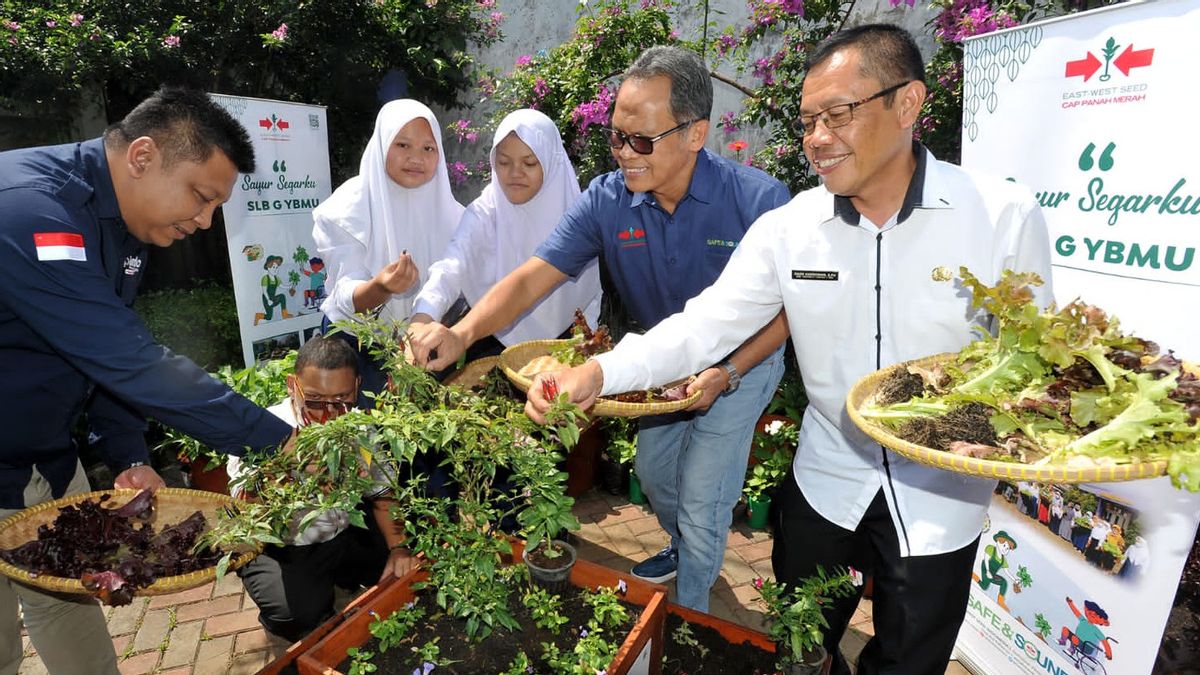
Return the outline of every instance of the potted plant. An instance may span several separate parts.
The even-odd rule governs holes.
[[[280,402],[288,395],[286,377],[294,368],[296,352],[292,350],[282,358],[235,371],[230,365],[222,366],[213,376],[261,407],[269,407]],[[228,457],[208,447],[196,439],[171,428],[164,428],[164,440],[154,449],[159,450],[173,450],[181,463],[188,467],[188,485],[193,488],[229,494],[228,477],[225,466]]]
[[[799,424],[803,417],[804,412],[808,404],[808,400],[792,345],[789,340],[785,353],[785,371],[775,392],[765,411],[767,415],[781,416]]]
[[[762,529],[766,527],[772,495],[790,469],[798,441],[798,426],[789,420],[777,419],[767,424],[763,430],[755,432],[752,455],[754,461],[748,466],[743,490],[748,506],[748,521],[751,528]]]
[[[822,644],[828,624],[822,613],[823,607],[834,599],[849,596],[852,592],[858,575],[851,570],[828,574],[818,566],[817,573],[803,580],[795,588],[773,580],[755,579],[754,586],[760,591],[760,600],[765,607],[769,629],[768,634],[777,646],[777,667],[786,675],[816,675],[827,672],[831,661]]]
[[[608,439],[606,454],[608,460],[614,463],[617,471],[621,472],[622,477],[628,476],[628,494],[630,502],[636,505],[646,504],[646,500],[635,471],[633,469],[638,446],[638,423],[634,418],[612,417],[605,421]],[[615,482],[619,485],[623,480],[618,478]]]
[[[576,443],[586,417],[562,396],[549,411],[550,426],[535,425],[514,400],[481,397],[458,388],[443,388],[424,371],[403,362],[403,327],[365,321],[340,328],[351,331],[387,365],[390,383],[371,410],[354,410],[323,424],[303,428],[292,452],[260,458],[243,479],[260,500],[239,505],[210,532],[211,540],[277,542],[295,518],[312,511],[336,508],[361,518],[354,505],[382,481],[395,494],[394,516],[404,524],[406,548],[425,561],[419,573],[408,578],[402,591],[409,599],[400,601],[389,593],[389,607],[371,606],[382,617],[416,598],[432,613],[456,621],[452,632],[473,641],[518,629],[515,593],[527,567],[511,564],[523,551],[522,545],[503,535],[501,528],[517,526],[531,548],[544,551],[549,559],[572,557],[553,539],[560,531],[579,527],[571,511],[573,499],[565,495],[566,474],[558,469],[559,449]],[[344,661],[348,645],[358,648],[359,662],[364,659],[366,619],[348,616],[343,626],[355,633],[348,639],[337,629],[315,646],[326,668]],[[568,651],[535,656],[550,663],[590,663],[612,656],[598,638],[614,644],[611,626],[586,640],[576,635],[585,653]],[[456,489],[452,496],[427,491],[425,477],[402,469],[432,455],[451,476]],[[568,573],[593,584],[578,562]],[[435,664],[446,659],[429,647],[426,662]]]
[[[665,589],[583,560],[572,569],[571,583],[589,608],[585,619],[578,623],[567,621],[562,596],[526,585],[522,565],[505,567],[515,606],[530,619],[521,631],[510,632],[499,626],[480,639],[466,637],[461,629],[445,629],[436,634],[427,632],[428,626],[441,621],[443,612],[427,595],[421,598],[416,587],[427,581],[428,571],[416,568],[407,576],[384,585],[371,601],[361,604],[294,660],[301,674],[337,675],[341,673],[432,671],[462,657],[457,672],[496,672],[525,673],[534,666],[551,672],[618,675],[629,672],[657,673],[662,660],[662,630],[667,602]],[[267,668],[272,672],[282,672],[285,663],[278,661]],[[470,650],[464,657],[464,642]]]

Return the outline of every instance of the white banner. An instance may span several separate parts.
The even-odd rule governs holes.
[[[233,114],[248,130],[256,152],[256,172],[240,175],[232,195],[223,208],[244,357],[247,365],[277,357],[300,346],[319,326],[323,318],[318,309],[326,294],[324,264],[317,255],[312,236],[312,210],[332,193],[325,107],[319,106],[214,94],[213,98]]]
[[[1200,155],[1200,135],[1189,131],[1200,96],[1189,83],[1200,58],[1200,2],[1164,0],[1121,5],[987,35],[967,41],[964,62],[963,165],[1011,178],[1034,188],[1046,216],[1052,244],[1056,298],[1060,305],[1079,297],[1119,317],[1122,327],[1192,361],[1200,357],[1200,314],[1194,310],[1200,295],[1200,219],[1200,167],[1190,160]],[[1150,673],[1196,528],[1200,497],[1176,490],[1163,478],[1125,483],[1067,486],[999,484],[977,555],[970,605],[958,645],[963,660],[975,671],[989,673]]]

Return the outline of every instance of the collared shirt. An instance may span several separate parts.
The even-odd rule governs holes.
[[[958,550],[978,536],[995,482],[923,466],[883,448],[857,429],[846,414],[845,397],[854,382],[877,369],[906,360],[959,349],[973,339],[972,327],[989,327],[989,318],[970,310],[970,293],[958,282],[935,282],[930,275],[935,268],[966,266],[985,283],[994,283],[1005,269],[1037,272],[1048,282],[1034,292],[1043,305],[1050,297],[1050,251],[1045,222],[1030,190],[1011,182],[982,176],[936,160],[919,148],[925,159],[923,182],[909,190],[914,200],[904,220],[894,217],[881,228],[863,219],[851,224],[834,196],[822,186],[801,193],[786,206],[767,214],[750,229],[718,282],[687,304],[685,311],[666,320],[644,336],[627,336],[613,351],[596,357],[604,372],[604,394],[645,388],[675,379],[721,357],[785,309],[809,400],[794,464],[796,480],[805,497],[824,518],[848,530],[854,530],[877,492],[883,490],[904,555],[928,555]]]
[[[54,496],[61,496],[74,472],[77,454],[70,442],[70,428],[86,408],[96,447],[111,466],[149,460],[142,433],[150,415],[224,452],[240,453],[245,446],[264,448],[279,444],[290,432],[289,426],[225,387],[187,359],[173,355],[157,343],[131,308],[145,260],[145,247],[128,232],[120,214],[102,140],[0,153],[0,289],[0,373],[4,373],[0,428],[0,508],[23,508],[23,490],[35,468],[50,482]]]
[[[590,261],[601,255],[623,302],[641,327],[649,327],[683,308],[685,303],[715,281],[751,224],[762,214],[787,202],[789,193],[781,182],[758,170],[700,151],[687,194],[678,203],[673,214],[662,208],[651,194],[628,191],[621,170],[598,176],[567,212],[557,227],[534,254],[569,276],[576,276]]]

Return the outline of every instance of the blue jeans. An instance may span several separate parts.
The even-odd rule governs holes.
[[[783,351],[782,347],[744,375],[737,391],[720,395],[708,410],[700,413],[679,413],[641,418],[635,467],[643,490],[664,530],[671,536],[672,545],[679,553],[676,583],[678,604],[700,611],[708,611],[710,589],[719,576],[734,506],[740,498],[755,424],[774,393],[783,373]]]

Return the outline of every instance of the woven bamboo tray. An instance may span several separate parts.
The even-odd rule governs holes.
[[[636,417],[665,414],[684,410],[700,398],[703,392],[699,390],[686,398],[676,401],[660,401],[645,403],[633,403],[618,401],[606,398],[599,398],[589,412],[591,415],[610,417]],[[520,343],[506,348],[500,355],[502,368],[513,384],[523,391],[527,391],[533,379],[520,374],[519,370],[536,357],[547,355],[567,342],[566,340],[536,340]]]
[[[76,504],[88,499],[97,500],[106,493],[112,496],[104,505],[109,508],[117,508],[132,499],[139,491],[135,489],[115,489],[72,495],[24,509],[0,522],[0,548],[11,549],[36,539],[40,525],[52,525],[61,507]],[[155,512],[149,521],[157,530],[182,521],[198,510],[202,511],[210,527],[217,517],[218,510],[233,500],[230,496],[206,491],[178,488],[161,488],[155,492]],[[16,581],[48,591],[72,594],[89,594],[79,579],[34,574],[0,559],[0,573]],[[141,596],[164,595],[197,587],[216,579],[216,566],[185,574],[160,578],[148,587],[136,590],[135,595]],[[229,567],[231,571],[246,564],[257,555],[257,551],[247,551],[234,556]]]
[[[446,378],[443,384],[460,386],[466,388],[471,388],[481,383],[486,375],[494,368],[500,365],[500,356],[489,356],[477,359],[467,363],[460,369],[455,371]]]
[[[884,425],[864,418],[858,411],[874,394],[882,381],[895,370],[913,365],[927,367],[956,359],[957,353],[944,353],[898,364],[872,373],[862,378],[851,388],[846,401],[849,414],[854,423],[865,433],[880,444],[914,461],[948,471],[994,479],[1036,481],[1062,484],[1129,481],[1166,475],[1167,461],[1163,460],[1149,462],[1087,467],[1059,465],[1036,465],[972,458],[913,444],[894,435],[893,431]]]

